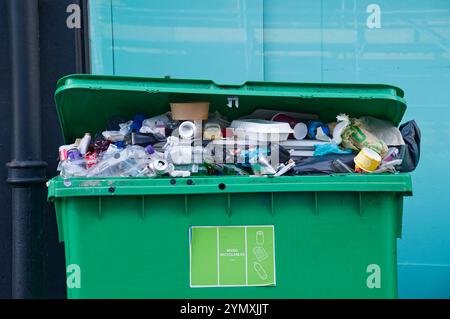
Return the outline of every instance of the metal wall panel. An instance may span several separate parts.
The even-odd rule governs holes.
[[[225,1],[220,2],[175,0],[160,2],[137,0],[91,0],[91,27],[92,64],[94,73],[147,76],[212,79],[220,83],[241,83],[247,80],[319,82],[385,83],[397,85],[405,90],[408,107],[404,120],[416,119],[422,131],[422,155],[419,167],[413,174],[414,196],[406,199],[404,210],[403,239],[399,240],[399,297],[450,297],[450,200],[448,182],[450,175],[448,167],[450,152],[447,142],[450,138],[450,96],[448,92],[450,85],[450,2],[443,0],[378,1],[335,0],[309,1],[305,0]],[[380,11],[381,28],[371,28],[370,8],[374,3]]]

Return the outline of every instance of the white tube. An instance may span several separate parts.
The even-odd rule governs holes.
[[[299,140],[303,140],[307,135],[308,131],[307,125],[305,123],[299,122],[299,123],[295,125],[293,129],[294,131],[293,136],[294,134],[295,139]]]
[[[189,121],[186,121],[180,124],[178,131],[179,129],[179,134],[181,138],[186,139],[191,139],[196,135],[197,129],[197,128],[193,122]]]
[[[85,133],[84,137],[81,140],[78,149],[82,155],[85,155],[86,153],[91,140],[91,136],[89,133]]]

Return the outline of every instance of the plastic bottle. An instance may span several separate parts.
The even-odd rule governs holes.
[[[123,162],[127,159],[126,155],[125,150],[120,151],[116,151],[109,155],[101,161],[94,166],[88,170],[87,177],[102,176],[119,176],[122,171],[119,164]]]
[[[120,163],[118,169],[120,172],[120,176],[139,176],[141,172],[145,169],[148,163],[148,155],[144,147],[137,145],[128,145],[125,150],[126,152],[124,161]]]
[[[85,155],[87,152],[89,145],[91,141],[91,137],[90,133],[85,133],[84,137],[82,138],[78,147],[78,149],[82,155]]]

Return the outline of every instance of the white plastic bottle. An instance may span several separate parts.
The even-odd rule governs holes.
[[[82,155],[85,155],[87,152],[88,147],[91,141],[91,137],[90,133],[85,133],[84,137],[82,138],[78,147],[78,149]]]

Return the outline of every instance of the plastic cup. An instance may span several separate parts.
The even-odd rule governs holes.
[[[363,148],[357,155],[354,159],[354,162],[356,166],[366,172],[371,172],[375,171],[381,162],[381,156],[377,153],[371,149],[367,148]]]
[[[179,134],[181,138],[186,139],[192,139],[195,135],[197,131],[197,129],[194,123],[189,121],[184,121],[179,127]]]
[[[294,138],[298,140],[302,140],[306,137],[308,132],[308,128],[306,124],[301,122],[300,122],[296,124],[293,129],[294,131],[293,136],[294,134]]]

